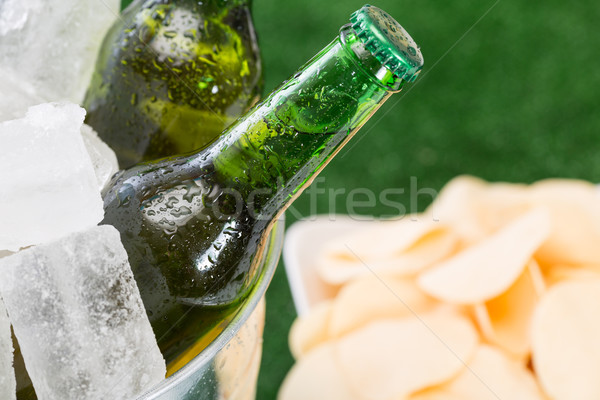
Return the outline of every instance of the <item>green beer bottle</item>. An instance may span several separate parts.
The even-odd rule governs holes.
[[[137,0],[130,5],[105,37],[84,105],[88,112],[86,120],[115,151],[122,169],[139,162],[191,151],[205,146],[257,101],[262,84],[261,65],[254,28],[251,19],[248,0]]]
[[[115,176],[104,194],[105,218],[103,222],[119,228],[135,276],[161,348],[168,362],[179,354],[213,324],[243,300],[257,279],[256,272],[267,236],[273,223],[331,159],[352,137],[391,94],[400,90],[404,83],[415,79],[423,64],[421,53],[406,31],[383,10],[367,5],[351,15],[351,23],[341,27],[340,35],[259,104],[225,131],[217,141],[199,152],[138,165]]]

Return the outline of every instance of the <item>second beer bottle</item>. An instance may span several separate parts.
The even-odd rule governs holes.
[[[255,33],[250,14],[250,0],[136,0],[127,8],[105,37],[84,105],[88,113],[86,121],[116,153],[121,168],[126,168],[138,162],[191,151],[203,147],[210,142],[257,101],[262,84],[261,66]]]

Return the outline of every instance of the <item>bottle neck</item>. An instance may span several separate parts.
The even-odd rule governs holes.
[[[338,37],[245,116],[232,125],[209,149],[191,157],[191,161],[204,162],[208,152],[220,182],[225,182],[237,191],[247,203],[251,203],[256,212],[268,220],[281,212],[291,203],[343,146],[353,136],[392,93],[400,89],[402,81],[387,70],[369,53],[362,47],[349,26],[345,26]]]

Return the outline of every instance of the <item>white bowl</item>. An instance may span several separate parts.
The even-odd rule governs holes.
[[[368,224],[366,220],[373,221],[373,217],[339,215],[320,215],[296,222],[286,230],[282,255],[293,299],[298,315],[304,315],[317,303],[323,300],[333,298],[338,288],[327,284],[319,279],[316,269],[316,260],[324,245],[334,237],[343,235],[356,229],[365,228]]]

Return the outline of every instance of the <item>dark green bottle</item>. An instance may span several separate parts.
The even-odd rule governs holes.
[[[219,139],[207,148],[196,153],[138,165],[115,176],[104,195],[105,217],[103,222],[119,228],[135,276],[161,348],[168,362],[172,360],[229,310],[236,307],[245,297],[257,279],[256,269],[272,224],[331,159],[393,92],[399,91],[405,82],[414,80],[423,63],[419,49],[403,28],[387,14],[376,7],[365,6],[351,16],[352,23],[342,27],[338,36],[295,74],[222,134]]]
[[[121,167],[126,168],[138,162],[191,151],[203,147],[210,142],[257,101],[262,84],[261,66],[256,37],[250,14],[249,0],[137,0],[130,5],[105,37],[84,105],[88,112],[86,121],[116,153]]]

